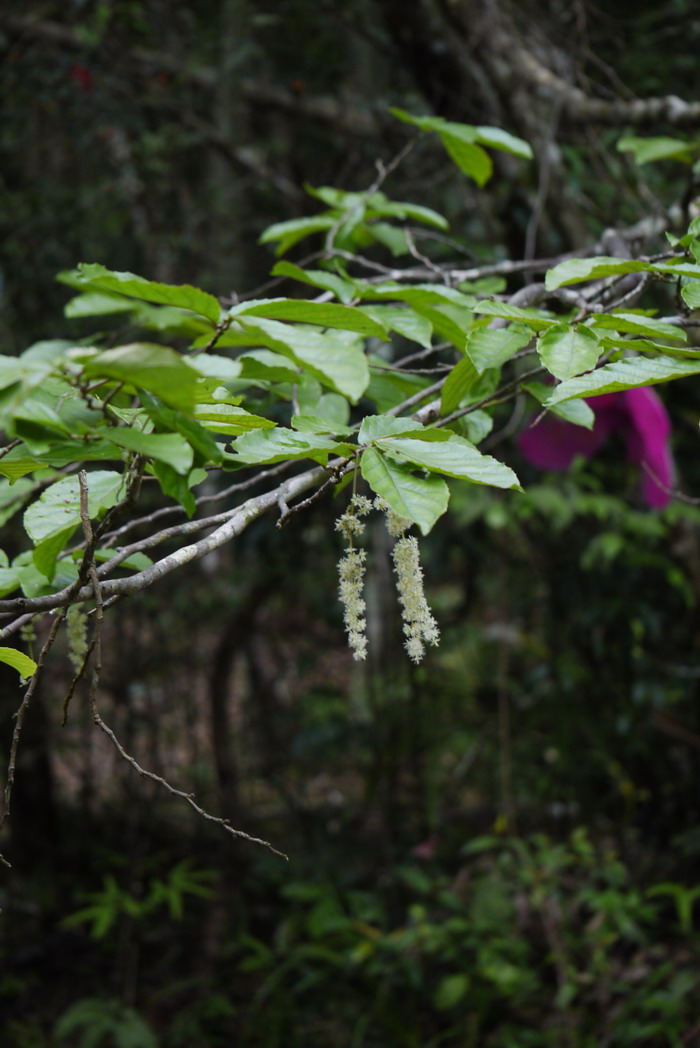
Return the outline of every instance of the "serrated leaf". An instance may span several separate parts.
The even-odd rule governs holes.
[[[355,344],[349,344],[336,337],[286,325],[278,321],[256,318],[238,317],[237,322],[242,325],[247,336],[275,351],[294,360],[297,364],[330,388],[346,396],[354,403],[362,396],[369,382],[369,367],[363,350]]]
[[[303,414],[292,415],[291,422],[292,427],[299,432],[306,433],[323,434],[341,436],[350,436],[354,432],[352,427],[342,424],[335,420],[315,415],[303,413]]]
[[[532,338],[532,333],[526,330],[479,328],[469,333],[466,344],[466,353],[480,375],[489,368],[499,367],[513,357],[516,352],[528,345]]]
[[[555,387],[545,403],[547,407],[578,397],[588,397],[645,386],[653,385],[700,373],[700,361],[666,356],[626,359],[605,365],[591,373],[568,380]]]
[[[398,437],[381,443],[382,449],[396,454],[426,469],[475,483],[504,488],[520,489],[518,478],[511,469],[491,456],[483,455],[467,440],[451,433],[447,441],[433,443],[406,437]]]
[[[135,343],[104,351],[90,358],[84,365],[85,375],[107,377],[122,381],[136,388],[142,388],[156,395],[169,405],[185,412],[191,412],[195,397],[195,387],[198,377],[197,371],[188,365],[182,357],[170,348],[150,343]]]
[[[186,439],[179,433],[145,433],[137,429],[124,427],[115,427],[106,431],[107,438],[118,447],[133,451],[146,457],[167,463],[179,474],[186,475],[191,470],[193,462],[193,449]]]
[[[567,379],[592,369],[596,364],[602,351],[601,341],[591,329],[560,324],[552,327],[537,340],[537,351],[542,363],[552,375],[560,379]]]
[[[567,285],[614,275],[648,271],[651,267],[651,263],[628,259],[605,256],[597,256],[589,258],[577,258],[564,261],[555,266],[546,273],[545,284],[547,290],[552,290]]]
[[[24,527],[35,545],[51,536],[70,528],[75,528],[81,523],[80,508],[80,491],[78,477],[63,477],[46,489],[34,503],[27,508],[24,515]],[[104,510],[111,507],[118,501],[124,490],[124,476],[112,471],[95,471],[87,475],[88,499],[88,511],[91,519],[95,518]]]
[[[467,308],[473,308],[473,298],[454,288],[436,284],[424,284],[404,285],[397,282],[387,281],[380,284],[372,285],[357,285],[358,296],[364,301],[401,301],[413,306],[444,304],[461,306]]]
[[[509,303],[493,301],[481,301],[473,306],[473,311],[478,314],[484,314],[514,321],[522,321],[535,330],[539,330],[561,323],[561,317],[555,317],[544,311],[533,308],[527,308],[515,306]]]
[[[377,305],[360,307],[364,313],[405,338],[415,342],[427,349],[431,347],[432,326],[428,318],[407,307],[378,304]]]
[[[691,309],[696,309],[700,308],[700,281],[694,281],[681,287],[681,295],[687,306]]]
[[[631,313],[614,313],[612,314],[595,314],[590,323],[591,329],[611,329],[622,332],[666,338],[676,341],[687,342],[687,333],[677,326],[652,317]]]
[[[267,382],[276,382],[297,383],[300,378],[299,371],[290,366],[288,358],[268,350],[261,349],[247,353],[238,358],[241,366],[241,378],[257,380]]]
[[[232,316],[259,316],[274,319],[306,323],[328,328],[336,328],[382,339],[386,339],[387,331],[384,325],[355,308],[331,303],[320,303],[302,300],[288,299],[278,299],[248,305],[244,303],[231,310]]]
[[[478,378],[478,373],[470,357],[466,356],[456,364],[447,377],[443,386],[441,396],[441,415],[448,415],[456,408],[472,387]]]
[[[644,138],[628,135],[622,137],[617,143],[617,151],[632,152],[635,162],[639,165],[670,158],[690,163],[692,159],[691,144],[685,141],[665,136],[659,136]]]
[[[466,343],[466,338],[474,323],[474,316],[471,309],[449,304],[441,304],[434,306],[416,304],[415,309],[425,317],[431,324],[435,334],[445,339],[462,352]]]
[[[37,663],[27,655],[13,648],[7,647],[0,647],[0,661],[10,666],[19,672],[21,678],[25,679],[31,677],[37,670]]]
[[[669,260],[666,262],[650,263],[649,268],[653,272],[669,275],[675,277],[684,277],[695,279],[700,278],[700,266],[696,263],[690,262],[683,258]]]
[[[369,415],[364,418],[358,434],[358,444],[363,445],[368,445],[380,439],[402,435],[411,435],[419,438],[424,434],[442,434],[441,430],[428,430],[419,423],[411,419],[405,419],[384,415]],[[430,435],[424,439],[433,439]]]
[[[271,271],[272,276],[286,276],[308,285],[331,291],[344,304],[351,302],[355,295],[354,283],[336,274],[322,270],[308,270],[287,261],[280,261],[275,264]]]
[[[449,499],[449,488],[442,478],[430,475],[426,477],[416,476],[411,468],[387,459],[380,451],[370,447],[363,452],[361,460],[361,473],[374,492],[382,497],[396,513],[415,522],[424,535],[429,532],[438,518],[446,511]]]
[[[223,434],[236,435],[255,429],[270,429],[275,427],[275,423],[267,418],[253,414],[242,408],[225,404],[197,405],[194,414],[196,419],[205,429]]]
[[[150,281],[132,273],[111,271],[102,265],[81,263],[78,267],[79,275],[92,285],[130,297],[151,302],[188,309],[206,318],[216,324],[221,314],[221,309],[217,299],[208,293],[189,285],[169,285]]]
[[[347,449],[347,445],[339,444],[324,436],[308,433],[302,435],[292,430],[277,426],[274,430],[254,430],[236,438],[232,443],[233,454],[229,460],[251,465],[268,464],[283,461],[309,458],[321,464],[326,464],[330,455],[341,453]]]

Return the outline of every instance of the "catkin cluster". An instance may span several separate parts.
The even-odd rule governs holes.
[[[356,660],[365,660],[367,649],[364,585],[366,565],[366,551],[355,548],[354,541],[362,535],[366,526],[364,519],[373,508],[384,513],[388,533],[396,540],[392,552],[398,597],[401,608],[406,651],[414,663],[420,662],[424,654],[426,642],[437,646],[439,639],[439,630],[425,597],[417,538],[405,534],[413,522],[400,516],[379,495],[373,501],[364,496],[354,495],[346,511],[336,522],[336,530],[342,534],[347,544],[346,550],[339,563],[339,597],[344,610],[344,621],[350,647]]]

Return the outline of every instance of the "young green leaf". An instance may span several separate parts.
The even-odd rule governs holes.
[[[447,441],[429,442],[408,437],[398,437],[381,443],[381,448],[429,470],[476,483],[502,488],[520,489],[519,479],[511,469],[491,456],[483,455],[467,440],[452,433]]]
[[[35,545],[53,535],[71,528],[75,528],[81,523],[79,482],[77,477],[63,477],[51,485],[26,510],[24,516],[24,527]],[[87,474],[88,500],[88,511],[91,519],[96,518],[104,510],[114,505],[124,493],[124,477],[119,473],[111,471],[96,471]]]
[[[338,299],[342,303],[346,305],[350,303],[355,296],[355,287],[353,282],[334,273],[323,270],[307,270],[287,261],[280,261],[275,264],[271,271],[272,276],[286,276],[308,285],[331,291]]]
[[[252,430],[236,438],[232,443],[233,454],[227,457],[229,461],[247,465],[270,464],[281,461],[309,458],[325,465],[330,455],[355,450],[350,446],[337,443],[327,437],[310,433],[301,434],[282,427],[277,427],[273,430]]]
[[[445,512],[449,499],[449,488],[442,478],[430,474],[426,477],[416,476],[414,470],[389,459],[378,450],[370,447],[365,450],[361,459],[361,473],[374,492],[382,497],[396,513],[415,522],[425,535],[429,532],[437,519]]]
[[[537,351],[542,363],[552,375],[560,379],[567,379],[592,369],[596,365],[602,350],[601,342],[594,332],[584,327],[561,324],[552,327],[537,340]]]
[[[31,677],[37,670],[37,663],[27,655],[13,648],[7,647],[0,647],[0,661],[10,666],[19,672],[21,678],[25,679]]]
[[[692,145],[686,141],[664,136],[659,136],[644,138],[631,135],[622,137],[617,143],[618,151],[632,153],[636,164],[640,165],[664,159],[674,159],[686,163],[692,162]]]
[[[230,311],[232,316],[259,316],[273,319],[299,322],[329,328],[336,328],[382,339],[386,339],[387,331],[385,326],[358,309],[333,303],[320,303],[294,299],[278,299],[252,304],[243,303]]]
[[[591,329],[610,329],[620,332],[644,335],[654,338],[665,338],[676,341],[687,342],[687,335],[685,331],[677,326],[642,314],[628,313],[618,313],[606,314],[594,314],[588,325]]]
[[[658,384],[678,378],[700,374],[700,360],[665,356],[649,358],[633,358],[607,364],[591,373],[566,380],[555,387],[545,403],[550,406],[579,397],[588,397],[640,387]]]
[[[508,328],[504,329],[478,328],[469,333],[466,344],[466,353],[479,374],[490,368],[499,367],[510,359],[514,354],[527,345],[533,337],[532,332],[528,330]]]

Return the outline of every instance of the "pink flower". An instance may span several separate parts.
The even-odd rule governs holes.
[[[673,484],[674,474],[673,461],[669,447],[670,421],[667,411],[657,394],[649,388],[639,388],[617,393],[604,394],[587,400],[595,415],[594,428],[588,430],[547,414],[536,426],[523,432],[518,441],[521,452],[530,463],[542,469],[561,471],[568,469],[576,456],[592,457],[613,433],[620,433],[626,441],[628,459],[642,467],[642,497],[651,508],[662,509],[669,503],[671,496],[668,490]]]

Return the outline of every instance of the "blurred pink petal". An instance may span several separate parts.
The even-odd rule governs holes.
[[[642,468],[642,496],[650,507],[660,509],[667,505],[671,497],[667,489],[672,486],[674,475],[673,462],[669,445],[671,426],[665,407],[656,393],[647,387],[603,395],[587,399],[595,415],[594,427],[590,431],[547,414],[537,425],[522,432],[518,442],[521,452],[529,462],[541,469],[564,471],[568,469],[576,456],[590,458],[601,448],[612,433],[618,432],[626,439],[628,458]]]

